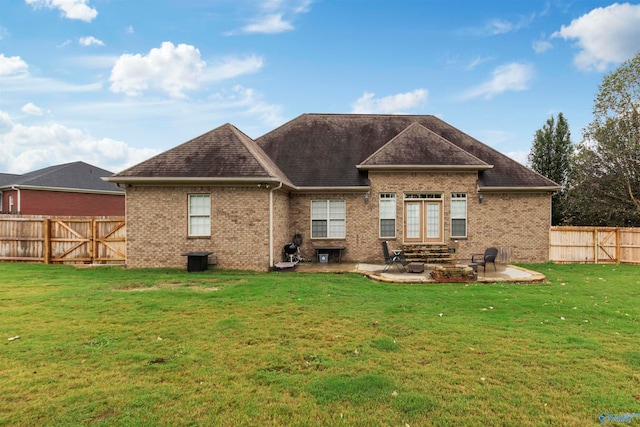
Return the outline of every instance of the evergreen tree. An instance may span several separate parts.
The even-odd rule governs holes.
[[[562,186],[564,189],[553,195],[552,200],[552,225],[558,225],[566,221],[566,192],[564,187],[567,183],[571,164],[571,157],[573,150],[568,122],[560,112],[556,121],[553,116],[548,119],[543,127],[536,131],[532,148],[528,157],[529,164],[532,169]]]

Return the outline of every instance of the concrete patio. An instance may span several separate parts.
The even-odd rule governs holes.
[[[431,276],[431,272],[437,265],[425,264],[424,272],[418,273],[401,272],[393,265],[384,273],[385,264],[349,263],[325,263],[303,262],[297,264],[291,271],[314,273],[322,272],[337,273],[343,273],[352,272],[362,274],[374,280],[395,283],[436,283]],[[480,267],[477,276],[476,283],[494,283],[499,282],[522,283],[540,283],[546,280],[545,276],[538,272],[511,265],[497,264],[497,270],[493,271],[493,265],[489,266],[486,272]]]

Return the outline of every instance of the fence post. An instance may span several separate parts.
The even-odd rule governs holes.
[[[616,261],[619,265],[621,262],[621,238],[622,236],[621,227],[617,227],[616,230]]]
[[[51,264],[51,222],[50,218],[43,218],[43,259],[45,264]]]
[[[98,223],[95,218],[91,218],[90,245],[90,252],[91,264],[95,264],[95,259],[98,255],[98,244],[97,240],[98,232]]]

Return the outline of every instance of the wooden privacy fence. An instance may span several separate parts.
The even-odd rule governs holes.
[[[126,225],[124,217],[77,217],[53,218],[33,216],[18,216],[14,217],[0,217],[0,261],[21,261],[50,263],[123,264],[126,260]]]
[[[640,264],[640,228],[602,227],[561,227],[550,227],[549,244],[549,251],[550,261],[562,263],[623,263]]]

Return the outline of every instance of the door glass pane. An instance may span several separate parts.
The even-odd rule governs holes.
[[[428,203],[426,207],[427,211],[427,238],[431,239],[435,239],[440,237],[440,203]]]
[[[416,203],[408,203],[406,206],[406,237],[415,239],[420,237],[420,204]]]

